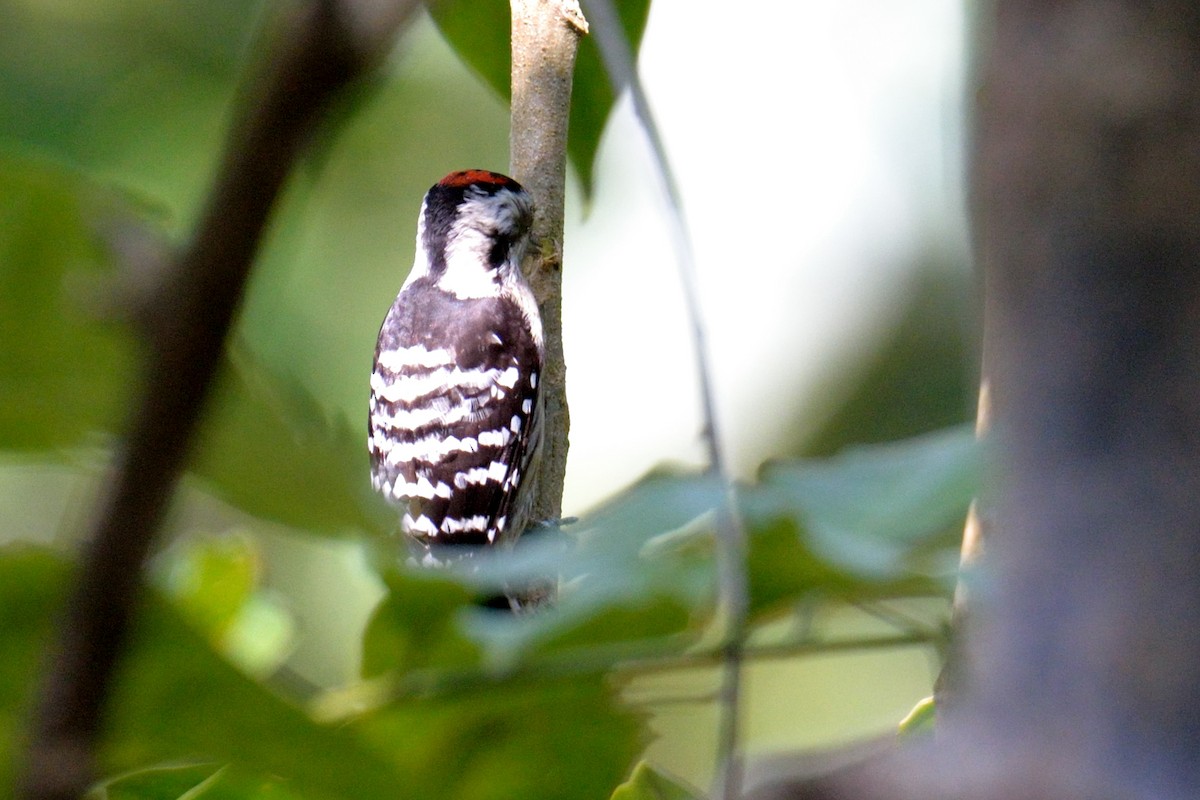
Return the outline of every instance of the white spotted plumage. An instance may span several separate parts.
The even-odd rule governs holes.
[[[541,325],[533,295],[519,269],[527,243],[533,208],[529,196],[515,181],[494,173],[474,170],[449,175],[427,192],[419,217],[416,261],[381,327],[371,382],[368,444],[374,488],[402,508],[399,528],[422,548],[489,543],[516,538],[527,525],[540,448],[542,403],[538,386],[544,352]]]

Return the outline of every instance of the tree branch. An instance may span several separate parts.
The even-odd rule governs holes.
[[[39,697],[18,792],[26,800],[65,800],[82,796],[90,781],[102,711],[117,659],[127,637],[140,591],[141,571],[181,471],[244,286],[277,195],[331,99],[379,59],[416,2],[338,2],[327,0],[291,5],[278,32],[275,55],[242,106],[196,230],[161,290],[148,355],[146,386],[119,459],[115,477],[93,527]]]
[[[531,519],[538,521],[559,521],[569,443],[569,413],[566,392],[566,371],[562,340],[561,279],[568,125],[574,65],[579,38],[588,30],[576,0],[511,0],[512,95],[510,141],[510,172],[536,199],[536,211],[532,234],[536,247],[527,270],[541,313],[546,345],[546,359],[542,379],[545,415],[541,463]]]

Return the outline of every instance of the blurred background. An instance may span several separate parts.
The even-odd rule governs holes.
[[[971,419],[974,399],[973,293],[964,228],[962,162],[966,19],[958,0],[854,0],[842,3],[749,2],[715,13],[683,0],[654,0],[641,52],[641,73],[683,190],[695,248],[721,422],[740,477],[749,481],[769,458],[829,454],[850,443],[888,440]],[[331,418],[364,430],[367,383],[377,328],[411,262],[417,210],[427,187],[450,170],[476,166],[504,171],[507,160],[507,108],[458,59],[423,14],[400,41],[383,75],[337,111],[339,119],[289,186],[255,273],[237,330],[249,353],[304,386]],[[53,164],[129,193],[178,243],[193,223],[219,153],[241,71],[259,46],[264,4],[234,0],[0,0],[0,170],[16,161]],[[572,427],[564,512],[577,515],[662,464],[700,464],[702,455],[695,360],[657,178],[627,101],[620,101],[601,142],[591,199],[571,180],[568,198],[563,312]],[[337,685],[355,674],[361,625],[380,594],[354,541],[300,536],[277,525],[249,523],[192,480],[171,523],[178,532],[243,530],[263,547],[263,576],[278,607],[272,634],[288,639],[287,664],[313,684]],[[747,743],[757,754],[797,746],[828,746],[889,730],[930,688],[937,662],[924,647],[756,664],[749,671]],[[0,453],[0,539],[70,542],[90,510],[98,455],[92,449],[67,459],[33,451]],[[712,687],[710,672],[641,678],[629,689],[631,699],[652,701],[653,759],[699,784],[708,781],[713,709],[697,699]],[[880,623],[849,609],[821,623],[854,631]],[[945,614],[944,603],[922,603],[903,611],[935,622]],[[0,227],[22,198],[0,194]]]

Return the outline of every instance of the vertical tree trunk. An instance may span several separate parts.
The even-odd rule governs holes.
[[[568,124],[574,64],[579,37],[588,29],[576,0],[511,0],[512,28],[512,95],[510,145],[511,173],[532,193],[537,205],[532,234],[539,251],[532,254],[529,280],[538,302],[546,341],[546,362],[541,384],[545,405],[544,439],[539,479],[531,520],[556,522],[560,517],[568,447],[569,422],[561,314],[561,278]]]
[[[972,168],[975,238],[986,289],[985,359],[990,387],[992,440],[997,456],[984,569],[973,578],[962,693],[938,720],[938,734],[920,750],[827,782],[779,782],[756,796],[999,800],[1191,799],[1200,787],[1200,421],[1200,5],[1182,0],[997,0],[991,6],[989,54],[981,62]]]
[[[977,627],[968,637],[969,706],[947,718],[947,736],[967,736],[992,759],[1002,754],[1015,788],[1026,778],[1063,796],[1194,797],[1200,778],[1200,617],[1200,14],[1195,3],[1098,0],[1046,2],[997,2],[991,54],[983,64],[973,162],[976,241],[986,290],[985,353],[1001,461],[985,595],[972,611]]]

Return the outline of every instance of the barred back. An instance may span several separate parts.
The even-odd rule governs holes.
[[[530,298],[516,298],[507,293],[492,297],[463,298],[439,288],[431,276],[406,285],[391,308],[381,328],[371,381],[369,447],[373,485],[386,497],[404,508],[400,529],[422,545],[485,544],[517,537],[526,526],[541,442],[542,414],[539,388],[542,366],[540,321],[529,316]]]

